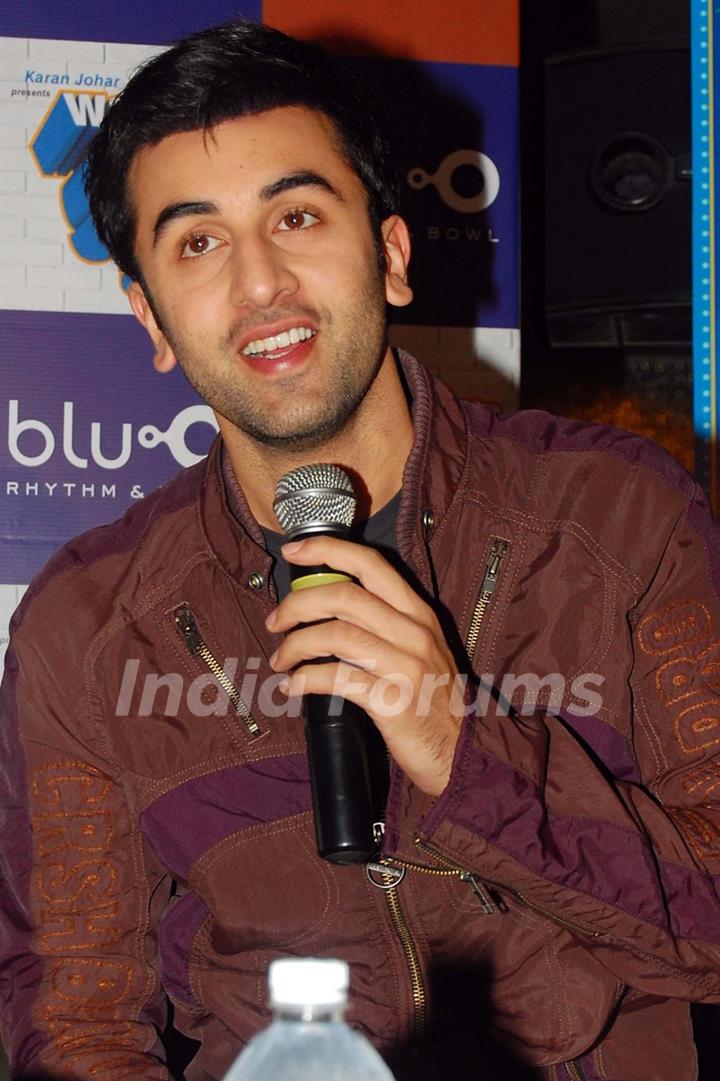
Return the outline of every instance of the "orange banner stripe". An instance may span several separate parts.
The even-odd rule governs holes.
[[[346,55],[385,55],[416,60],[516,66],[519,62],[519,25],[518,0],[451,0],[443,4],[434,0],[364,0],[356,6],[345,0],[309,0],[301,5],[295,0],[264,0],[263,21],[298,38],[318,40],[331,51]]]

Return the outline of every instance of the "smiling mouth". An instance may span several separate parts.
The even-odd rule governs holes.
[[[317,332],[308,327],[299,326],[291,328],[277,335],[251,341],[248,345],[243,348],[242,353],[247,356],[255,356],[271,354],[313,338]]]

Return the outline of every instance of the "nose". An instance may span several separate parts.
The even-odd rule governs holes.
[[[233,258],[231,292],[231,301],[234,306],[240,307],[246,304],[262,308],[270,307],[283,297],[291,295],[298,289],[298,280],[288,265],[287,254],[273,244],[271,240],[263,237],[250,238],[237,245]]]

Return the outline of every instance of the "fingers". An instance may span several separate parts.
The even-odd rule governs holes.
[[[381,676],[390,676],[401,671],[411,679],[420,680],[432,656],[415,656],[406,648],[395,645],[391,639],[345,622],[333,620],[297,629],[286,637],[271,659],[271,665],[277,671],[289,671],[306,661],[317,658],[332,657]]]
[[[402,651],[418,658],[426,657],[434,651],[437,633],[434,614],[428,609],[427,624],[418,622],[354,583],[348,582],[308,589],[287,596],[266,624],[275,633],[287,633],[300,624],[321,624],[311,629],[316,633],[310,634],[296,631],[288,636],[279,648],[283,653],[283,663],[286,667],[315,654],[286,651],[283,647],[292,642],[293,649],[300,649],[302,643],[310,643],[320,651],[318,655],[332,655],[355,661],[369,649],[371,655],[381,656],[384,648],[396,643],[402,645]]]
[[[432,616],[432,612],[404,580],[379,553],[368,547],[332,537],[317,537],[284,545],[282,551],[288,562],[302,566],[325,564],[338,571],[342,571],[357,579],[366,591],[385,600],[392,608],[411,616],[427,619],[426,613]]]
[[[401,673],[386,677],[340,662],[332,662],[301,666],[284,681],[283,690],[288,695],[322,694],[352,702],[364,710],[377,726],[392,757],[412,781],[423,791],[436,797],[443,791],[450,776],[459,730],[459,722],[448,710],[446,686],[444,682],[438,697],[418,695],[418,689],[409,677]]]
[[[398,724],[414,705],[416,697],[415,688],[410,678],[400,672],[388,677],[338,661],[302,666],[286,678],[281,688],[289,697],[308,694],[321,694],[351,701],[363,708],[383,732],[388,723]],[[421,714],[413,707],[413,726],[421,717],[430,715],[429,707]]]
[[[367,705],[367,697],[372,685],[372,677],[368,678],[367,672],[342,662],[334,661],[324,664],[320,663],[306,666],[287,676],[285,682],[279,686],[290,697],[297,694],[323,694],[335,696],[353,701],[360,705]]]

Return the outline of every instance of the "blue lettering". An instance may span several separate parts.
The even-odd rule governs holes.
[[[53,72],[42,73],[33,69],[26,69],[25,82],[30,82],[54,85],[69,85],[69,77],[66,73],[64,74]]]
[[[119,77],[104,76],[100,73],[92,74],[81,73],[75,81],[74,85],[78,87],[92,87],[112,89],[118,87],[120,81]]]

